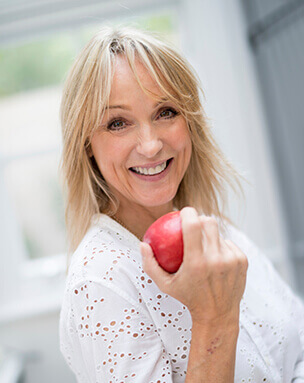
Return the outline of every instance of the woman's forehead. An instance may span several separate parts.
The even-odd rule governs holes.
[[[136,59],[134,62],[135,71],[138,79],[136,77],[125,56],[121,55],[117,55],[113,68],[113,77],[110,94],[110,100],[118,97],[124,94],[124,95],[135,91],[143,92],[142,87],[150,93],[154,94],[156,99],[163,98],[165,96],[163,92],[157,83],[154,77],[140,60]],[[140,83],[139,85],[138,80]]]

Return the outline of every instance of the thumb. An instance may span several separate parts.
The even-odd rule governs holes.
[[[143,263],[142,263],[144,271],[151,277],[161,290],[161,287],[164,283],[165,279],[166,279],[170,278],[171,274],[166,272],[158,263],[153,253],[153,251],[151,247],[148,243],[142,242],[140,244],[140,250],[142,255],[142,259]]]

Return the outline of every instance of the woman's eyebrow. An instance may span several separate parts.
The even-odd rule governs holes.
[[[131,108],[129,106],[125,105],[109,105],[109,107],[104,108],[107,109],[119,109],[117,108],[131,110]]]

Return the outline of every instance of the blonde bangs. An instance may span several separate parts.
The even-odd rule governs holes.
[[[168,45],[160,46],[151,37],[151,41],[134,41],[134,43],[125,46],[125,55],[137,81],[143,91],[149,96],[158,100],[169,100],[176,104],[181,112],[186,116],[193,113],[199,113],[196,109],[197,101],[199,97],[198,88],[199,85],[194,75],[188,68],[188,64],[175,51],[175,56]],[[139,78],[136,67],[138,61],[142,63],[159,87],[164,96],[160,97],[144,87]],[[191,102],[194,107],[188,107]],[[183,76],[180,75],[182,72]]]

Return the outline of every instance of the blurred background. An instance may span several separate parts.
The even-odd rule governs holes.
[[[303,110],[304,88],[304,0],[123,0],[119,1],[103,0],[2,0],[0,10],[0,316],[0,383],[76,382],[59,351],[58,326],[60,307],[65,282],[66,250],[63,204],[58,174],[58,165],[61,148],[59,109],[63,81],[76,55],[93,34],[104,24],[129,24],[159,32],[181,49],[200,76],[205,94],[204,106],[211,121],[213,132],[222,149],[241,173],[249,180],[250,184],[243,183],[247,203],[240,202],[231,192],[229,203],[231,218],[261,249],[273,262],[278,271],[300,296],[304,297],[304,150],[304,119]]]

